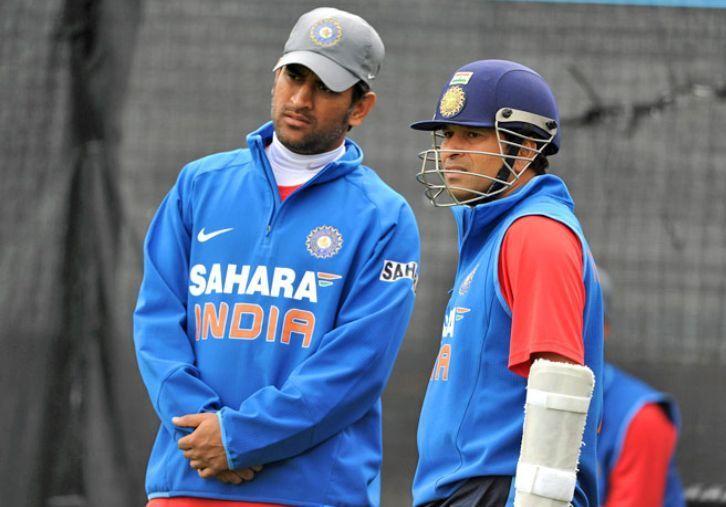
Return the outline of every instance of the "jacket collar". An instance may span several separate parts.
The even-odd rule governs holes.
[[[563,180],[557,176],[549,174],[534,177],[534,178],[513,193],[503,198],[474,206],[456,206],[451,208],[458,227],[459,244],[461,245],[465,237],[472,234],[476,234],[490,228],[496,224],[512,210],[525,200],[539,196],[546,196],[558,200],[574,211],[574,203]]]
[[[345,142],[346,152],[342,157],[324,167],[313,179],[310,183],[315,184],[329,181],[346,175],[354,170],[363,163],[363,151],[355,142],[346,137]],[[265,152],[265,148],[272,140],[273,131],[274,131],[272,122],[270,121],[248,135],[246,139],[249,148],[253,157],[258,164],[263,167],[270,180],[274,182],[274,178]]]

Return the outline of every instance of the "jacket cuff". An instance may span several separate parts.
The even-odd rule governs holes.
[[[229,451],[227,441],[227,435],[225,431],[224,423],[221,410],[216,412],[220,428],[222,443],[224,448],[227,461],[227,465],[230,471],[235,469],[232,463],[232,460]]]

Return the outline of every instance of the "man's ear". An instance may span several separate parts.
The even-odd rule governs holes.
[[[350,127],[357,127],[361,125],[366,117],[377,101],[377,97],[375,93],[369,90],[352,108],[348,121]]]
[[[521,141],[522,147],[519,151],[519,156],[527,157],[531,157],[535,156],[538,148],[537,143],[529,139],[525,139]],[[522,166],[524,166],[528,161],[519,159],[515,161],[514,167],[515,171],[519,172]]]

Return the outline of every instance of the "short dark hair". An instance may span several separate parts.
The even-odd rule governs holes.
[[[353,85],[352,100],[351,105],[354,105],[362,99],[370,90],[370,86],[360,79],[358,82]]]
[[[353,108],[370,90],[370,86],[360,79],[358,82],[353,85],[352,90],[352,95],[351,104],[349,110],[350,113]],[[348,125],[348,131],[352,130],[352,126]]]
[[[549,167],[549,162],[546,156],[540,153],[530,164],[529,168],[533,169],[537,175],[541,175],[546,173],[546,171]]]

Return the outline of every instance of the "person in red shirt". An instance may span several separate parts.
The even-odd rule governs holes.
[[[685,507],[685,502],[681,484],[676,471],[674,457],[678,435],[679,415],[675,400],[606,362],[604,373],[604,393],[603,418],[598,443],[600,499],[602,507]],[[609,336],[611,329],[612,283],[607,273],[600,269],[600,277],[604,295],[605,337]]]
[[[423,162],[417,178],[434,206],[450,206],[458,227],[458,268],[444,319],[439,348],[421,411],[418,430],[419,461],[413,485],[413,500],[416,507],[543,505],[589,507],[597,505],[596,429],[600,418],[603,333],[601,297],[596,268],[564,180],[549,172],[549,158],[560,148],[559,115],[554,94],[542,76],[526,66],[506,60],[478,60],[461,67],[444,83],[433,119],[412,123],[411,128],[432,133],[433,146],[419,155]]]

